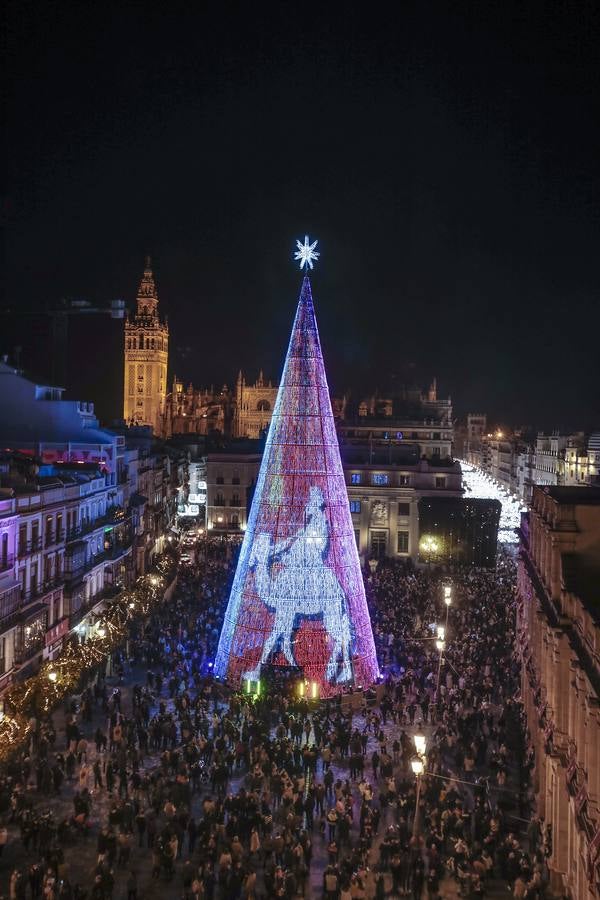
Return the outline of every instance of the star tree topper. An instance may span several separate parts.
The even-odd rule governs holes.
[[[313,261],[316,261],[320,257],[320,252],[314,252],[318,242],[316,239],[311,245],[308,235],[305,235],[304,243],[303,245],[300,240],[296,240],[297,250],[294,255],[294,259],[300,261],[300,268],[313,269]]]

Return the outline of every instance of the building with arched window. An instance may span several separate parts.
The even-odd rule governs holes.
[[[254,439],[259,438],[269,426],[277,394],[278,386],[265,381],[261,370],[257,380],[253,385],[246,383],[245,377],[240,370],[236,385],[236,401],[234,421],[234,436]]]

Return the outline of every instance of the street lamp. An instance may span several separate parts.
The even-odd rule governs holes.
[[[417,778],[423,774],[424,768],[423,760],[420,757],[416,757],[411,760],[411,765],[413,772]]]
[[[415,747],[418,757],[424,757],[426,752],[426,736],[419,732],[413,736]]]
[[[413,837],[417,837],[419,833],[419,814],[421,786],[421,779],[425,770],[426,760],[425,751],[426,753],[426,737],[421,733],[416,733],[413,738],[417,756],[411,760],[411,767],[416,779],[416,793],[415,812],[413,822]]]

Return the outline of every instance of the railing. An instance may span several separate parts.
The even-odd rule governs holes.
[[[102,562],[111,561],[118,558],[126,553],[132,546],[133,540],[130,536],[128,540],[91,557],[83,563],[69,570],[65,570],[64,575],[64,580],[69,582],[74,581],[80,578],[87,572]]]
[[[28,541],[23,545],[19,545],[18,556],[20,559],[31,553],[36,552],[40,550],[42,545],[41,536],[32,540]]]
[[[11,556],[4,559],[0,559],[0,573],[9,570],[13,568],[15,561],[15,556]]]
[[[47,548],[56,544],[62,543],[66,534],[62,528],[59,531],[52,533],[46,535],[45,546]]]
[[[82,604],[73,612],[69,616],[69,626],[71,630],[98,604],[102,601],[108,599],[112,599],[118,595],[124,588],[114,585],[109,585]]]
[[[131,517],[128,515],[124,515],[123,518],[115,518],[115,510],[120,507],[111,507],[109,511],[104,515],[93,520],[85,520],[78,525],[72,528],[67,531],[67,541],[71,541],[79,538],[99,528],[109,525],[117,526],[127,522]]]
[[[42,636],[34,641],[26,648],[22,648],[15,651],[14,660],[15,665],[21,665],[25,662],[33,657],[43,649],[44,643],[44,638]]]

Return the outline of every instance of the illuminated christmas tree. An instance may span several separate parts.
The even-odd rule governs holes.
[[[266,666],[294,667],[303,680],[314,683],[321,697],[330,696],[352,685],[368,686],[379,675],[374,644],[314,310],[309,277],[305,275],[256,488],[218,648],[214,673],[237,686],[244,680],[258,681]],[[296,256],[308,267],[317,256],[307,239]]]

